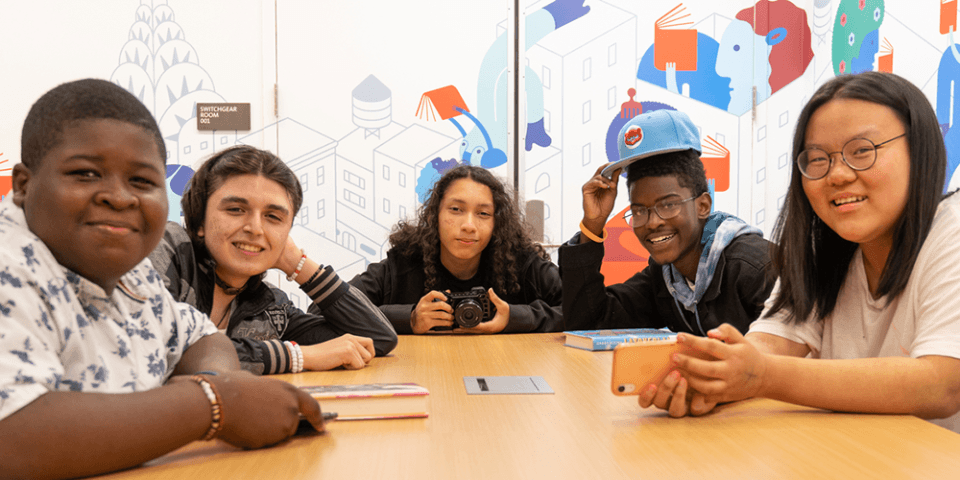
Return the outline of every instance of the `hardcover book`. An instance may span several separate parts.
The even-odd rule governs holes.
[[[595,351],[612,350],[620,343],[641,342],[673,339],[677,334],[666,330],[647,328],[629,329],[580,330],[564,332],[566,336],[565,345],[586,350]]]
[[[421,119],[431,121],[444,120],[461,115],[454,107],[459,107],[466,111],[469,111],[462,97],[456,87],[452,85],[449,85],[444,87],[427,92],[422,95],[417,109],[416,116]]]
[[[324,385],[304,386],[300,387],[318,400],[324,412],[337,412],[337,421],[348,420],[410,418],[427,417],[427,397],[429,393],[427,389],[414,383],[380,383],[378,384]]]
[[[686,13],[682,3],[664,15],[656,20],[654,27],[654,66],[664,72],[667,68],[667,63],[675,63],[675,71],[697,71],[698,47],[697,29],[684,29],[680,27],[694,25],[692,21],[681,22],[691,15]]]

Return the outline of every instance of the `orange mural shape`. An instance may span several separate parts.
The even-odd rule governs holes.
[[[0,199],[4,198],[12,188],[12,177],[8,175],[0,175]],[[2,159],[3,154],[4,153],[0,152],[0,172],[8,172],[12,170],[12,168],[7,168],[3,165],[9,161],[5,159]]]
[[[893,73],[893,53],[894,53],[892,44],[885,38],[884,38],[882,47],[879,53],[878,60],[878,71],[890,73]]]
[[[454,108],[459,107],[465,111],[469,111],[465,102],[456,87],[452,85],[443,87],[427,92],[423,94],[417,109],[416,116],[423,120],[436,121],[438,117],[442,120],[446,120],[461,114]]]
[[[702,147],[703,151],[701,158],[707,179],[715,179],[715,192],[722,192],[729,189],[730,179],[730,151],[710,136],[705,136],[705,143]]]
[[[941,0],[940,11],[940,34],[947,34],[957,29],[957,0]]]
[[[648,264],[649,254],[642,245],[632,229],[622,217],[630,208],[626,207],[610,219],[605,226],[607,230],[607,237],[604,243],[604,256],[600,271],[604,276],[604,284],[608,286],[624,282],[637,273],[644,269]]]
[[[12,188],[12,176],[0,176],[0,199],[4,198]]]
[[[657,69],[665,72],[667,63],[676,63],[675,71],[697,71],[698,54],[697,29],[679,29],[678,27],[692,25],[693,21],[677,23],[691,14],[684,14],[686,9],[681,3],[657,20],[654,26],[654,64]]]

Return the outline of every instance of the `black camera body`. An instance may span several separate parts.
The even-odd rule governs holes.
[[[496,307],[491,303],[486,291],[483,287],[473,287],[469,291],[446,293],[447,303],[450,304],[454,311],[453,315],[455,323],[460,327],[467,328],[475,327],[481,323],[491,320],[496,314]]]

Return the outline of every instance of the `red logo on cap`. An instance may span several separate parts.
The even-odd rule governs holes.
[[[643,131],[641,127],[636,125],[630,127],[625,133],[624,138],[624,142],[627,147],[631,149],[636,148],[641,142],[643,138]]]

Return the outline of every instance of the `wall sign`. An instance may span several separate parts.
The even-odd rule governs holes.
[[[250,131],[250,103],[197,103],[197,111],[196,113],[198,130],[227,130]]]

